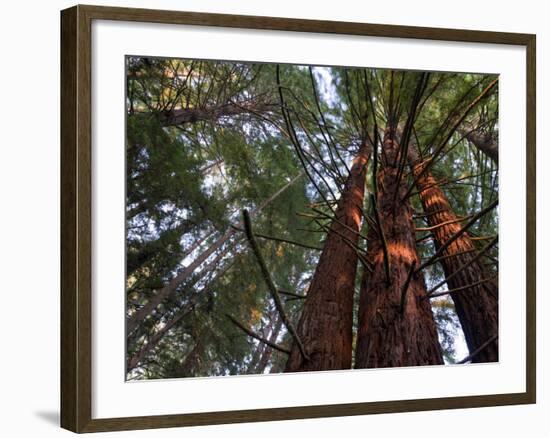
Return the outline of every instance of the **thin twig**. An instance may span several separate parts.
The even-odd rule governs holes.
[[[498,199],[482,210],[473,216],[471,220],[452,236],[442,245],[440,247],[433,256],[421,265],[417,270],[417,273],[427,266],[433,263],[431,262],[439,257],[446,249],[472,226],[478,219],[482,217],[486,214],[494,209],[498,204]]]
[[[290,355],[290,350],[289,350],[274,343],[262,337],[246,327],[236,319],[227,313],[226,315],[231,321],[235,325],[248,335],[252,337],[274,349],[287,354]]]
[[[494,275],[492,276],[464,286],[448,290],[443,292],[437,293],[433,293],[422,298],[425,298],[423,299],[433,298],[446,295],[464,291],[485,283],[491,281],[492,281],[498,277],[498,275]]]
[[[276,71],[276,78],[282,114],[288,131],[290,135],[289,138],[294,147],[303,168],[308,178],[320,196],[327,205],[330,205],[328,200],[310,173],[300,151],[299,140],[289,115],[286,105],[280,78],[280,66],[277,64]]]
[[[427,227],[415,228],[415,232],[419,232],[432,231],[441,227],[452,224],[462,222],[472,217],[472,215],[461,218],[458,218],[442,222],[433,226]]]
[[[398,172],[396,178],[396,190],[395,190],[392,203],[395,204],[399,190],[400,184],[407,160],[410,137],[416,116],[416,111],[429,77],[429,73],[423,72],[420,77],[415,90],[415,94],[411,102],[411,106],[409,112],[401,138],[399,148],[399,161]]]
[[[304,299],[307,298],[307,295],[299,294],[292,292],[280,289],[278,289],[278,292],[281,294],[289,296],[300,299]]]
[[[461,272],[466,269],[478,260],[490,249],[498,242],[498,235],[488,244],[479,251],[477,255],[468,262],[459,268],[439,283],[433,287],[427,292],[428,296],[429,296],[444,284],[449,282],[450,280]]]
[[[321,251],[323,248],[302,243],[288,239],[281,238],[262,234],[258,233],[254,233],[256,237],[264,239],[278,242],[285,243],[309,249]],[[237,226],[231,225],[231,228],[241,232],[245,232],[245,230]]]
[[[454,133],[469,113],[491,90],[498,82],[498,77],[488,85],[468,106],[460,117],[456,121],[445,138],[435,150],[431,157],[425,165],[423,165],[421,170],[415,178],[413,182],[403,197],[403,199],[407,199],[421,177],[426,174],[433,165],[435,161],[446,145]]]
[[[498,335],[499,334],[495,335],[490,338],[473,352],[465,358],[455,363],[458,364],[464,364],[471,361],[472,360],[480,353],[492,343],[498,339]]]

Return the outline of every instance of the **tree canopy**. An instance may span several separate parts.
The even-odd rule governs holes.
[[[369,242],[384,237],[384,226],[377,224],[376,197],[386,190],[379,173],[392,165],[403,192],[390,192],[396,203],[410,204],[420,281],[424,283],[445,363],[456,363],[468,355],[463,330],[464,321],[472,316],[457,308],[449,293],[450,276],[461,277],[441,261],[456,242],[443,249],[435,229],[429,218],[419,181],[429,174],[452,208],[456,229],[473,243],[472,258],[455,265],[467,272],[467,263],[480,265],[488,278],[469,278],[470,283],[493,281],[498,273],[498,96],[498,77],[484,74],[431,72],[131,57],[127,57],[126,210],[127,378],[146,379],[284,372],[290,352],[303,334],[301,317],[320,258],[334,228],[357,154],[368,145],[359,226],[356,243],[341,235],[342,247],[352,248],[358,262],[351,289],[353,320],[353,365],[359,327],[360,291],[374,265]],[[393,163],[384,142],[390,132],[395,137],[396,157]],[[467,335],[469,354],[475,353]],[[243,219],[243,209],[248,212],[249,222]],[[255,241],[260,255],[252,249]]]

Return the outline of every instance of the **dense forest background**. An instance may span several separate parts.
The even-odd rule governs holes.
[[[127,379],[145,379],[395,366],[409,366],[498,361],[498,79],[495,75],[382,70],[363,68],[323,67],[127,57],[127,238]]]

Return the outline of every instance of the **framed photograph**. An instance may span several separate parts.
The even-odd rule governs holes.
[[[76,6],[61,12],[61,424],[76,433],[535,403],[535,35],[479,31],[88,6]]]

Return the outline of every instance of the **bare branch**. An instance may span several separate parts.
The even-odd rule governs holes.
[[[296,329],[286,314],[284,307],[277,288],[272,280],[271,275],[268,269],[252,230],[252,226],[250,217],[248,212],[245,208],[243,211],[243,216],[246,235],[260,267],[264,279],[273,299],[283,322],[296,343],[301,354],[305,361],[309,359],[303,344],[297,333]]]
[[[489,277],[467,285],[442,292],[438,293],[433,293],[424,297],[424,299],[437,297],[464,291],[485,283],[491,281],[495,280],[498,276],[499,275],[495,275],[490,277]]]
[[[429,296],[444,284],[449,282],[450,278],[451,279],[470,266],[478,260],[490,249],[498,242],[498,235],[488,244],[479,251],[477,255],[468,262],[459,268],[439,283],[433,287],[427,292],[428,296]]]
[[[498,204],[498,199],[482,210],[473,216],[471,220],[452,236],[442,245],[440,247],[433,256],[421,265],[417,270],[417,273],[427,266],[432,264],[433,260],[437,259],[447,248],[463,234],[475,223],[482,217],[486,214],[494,209]]]
[[[492,343],[498,339],[498,335],[499,334],[495,335],[490,338],[473,352],[465,358],[456,363],[458,364],[464,364],[471,361],[472,360],[480,353]]]
[[[255,236],[259,238],[285,243],[309,249],[321,251],[323,248],[310,245],[291,240],[288,239],[271,236],[266,235],[258,233],[255,233]],[[239,227],[231,225],[232,228],[238,231],[245,232],[245,230]]]
[[[290,350],[280,346],[262,337],[246,327],[236,319],[227,313],[226,315],[231,321],[235,325],[248,335],[267,345],[272,348],[289,355],[290,354]]]

